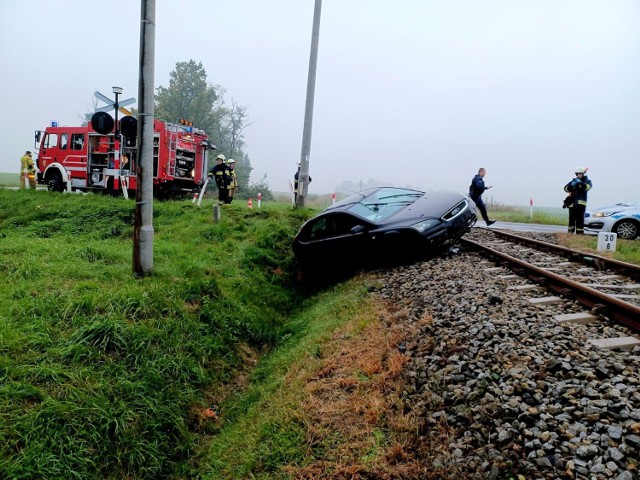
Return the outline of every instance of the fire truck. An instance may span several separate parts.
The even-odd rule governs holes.
[[[135,190],[137,185],[136,178],[137,154],[135,117],[125,117],[119,124],[123,130],[123,134],[117,130],[101,133],[95,130],[91,122],[83,126],[53,126],[35,132],[35,148],[38,153],[37,162],[37,182],[46,186],[50,191],[97,191],[116,195],[121,192],[128,198],[130,192]],[[196,192],[206,180],[209,150],[216,149],[203,130],[195,128],[187,122],[171,123],[155,119],[154,124],[153,153],[153,173],[154,195],[161,197],[169,197]]]

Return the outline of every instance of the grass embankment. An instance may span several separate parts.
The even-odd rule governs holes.
[[[547,208],[534,208],[531,216],[529,209],[524,207],[517,207],[495,204],[489,206],[489,217],[496,220],[508,222],[521,223],[527,223],[553,225],[566,225],[568,217],[567,210]]]
[[[155,478],[179,476],[187,472],[197,445],[213,427],[203,413],[209,404],[227,401],[231,385],[259,353],[267,351],[300,331],[304,326],[288,319],[303,301],[290,285],[290,240],[309,211],[293,212],[287,208],[250,210],[240,204],[224,210],[222,223],[213,225],[210,208],[196,209],[189,201],[156,203],[154,209],[155,244],[153,276],[136,281],[131,274],[133,202],[94,195],[83,196],[27,191],[0,191],[0,271],[4,284],[0,292],[0,478]]]

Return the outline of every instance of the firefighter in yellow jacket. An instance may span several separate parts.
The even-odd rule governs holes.
[[[228,159],[227,164],[229,171],[230,180],[228,184],[228,196],[226,202],[229,205],[233,200],[234,195],[236,190],[238,186],[237,176],[235,170],[235,159]]]
[[[36,189],[35,170],[35,166],[30,151],[26,151],[25,155],[22,156],[20,160],[21,164],[20,187],[21,189],[25,189],[28,182],[30,189]]]

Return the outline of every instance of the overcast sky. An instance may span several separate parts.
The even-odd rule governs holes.
[[[577,167],[587,167],[594,186],[588,202],[592,205],[640,198],[640,0],[327,0],[323,1],[310,164],[311,193],[331,193],[342,181],[366,182],[372,179],[399,186],[410,185],[421,189],[467,191],[471,179],[481,165],[487,168],[486,184],[495,186],[484,198],[508,204],[527,205],[532,194],[536,206],[559,206],[564,196],[562,189]],[[245,130],[246,150],[254,167],[253,182],[265,175],[272,190],[286,191],[300,157],[314,0],[239,0],[219,2],[208,0],[156,1],[156,86],[167,86],[176,63],[192,59],[203,64],[210,82],[223,86],[235,101],[246,106],[253,125]],[[138,97],[140,2],[133,0],[90,1],[84,0],[0,0],[0,50],[3,114],[0,118],[0,172],[18,172],[20,155],[33,147],[33,132],[56,120],[62,125],[79,125],[81,115],[93,108],[93,93],[97,90],[112,98],[112,85],[124,87],[123,98]]]

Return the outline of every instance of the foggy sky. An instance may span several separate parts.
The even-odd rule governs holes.
[[[323,0],[310,163],[310,193],[332,193],[341,182],[375,181],[430,190],[466,190],[478,167],[487,167],[486,184],[495,186],[484,198],[508,204],[527,205],[532,195],[536,206],[561,206],[562,188],[577,167],[587,167],[594,185],[588,202],[593,205],[640,198],[640,3],[636,0],[396,0]],[[245,130],[246,149],[254,168],[252,182],[266,174],[271,190],[286,191],[300,156],[314,0],[237,0],[230,2],[157,0],[156,5],[156,86],[167,86],[176,62],[192,60],[203,63],[209,82],[223,86],[236,102],[248,106],[249,120],[255,123]],[[18,172],[20,155],[33,148],[33,132],[56,120],[62,125],[80,125],[82,115],[92,109],[95,89],[112,98],[112,85],[124,87],[122,99],[138,96],[140,2],[132,0],[91,1],[0,0],[0,53],[3,114],[0,120],[0,172]]]

